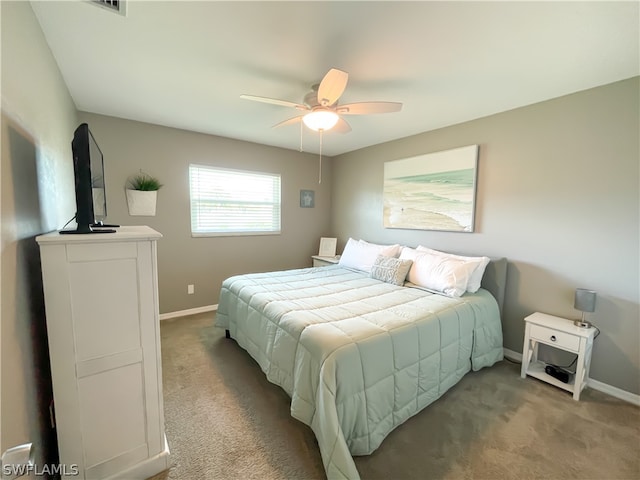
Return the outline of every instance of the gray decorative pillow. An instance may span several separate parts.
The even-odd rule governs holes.
[[[379,280],[396,285],[401,286],[404,284],[407,275],[412,265],[412,260],[406,259],[402,260],[394,257],[379,255],[376,259],[371,269],[370,277]]]

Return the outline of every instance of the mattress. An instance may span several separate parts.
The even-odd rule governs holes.
[[[367,273],[335,266],[233,276],[223,282],[215,325],[228,329],[231,337],[254,358],[269,380],[283,388],[291,398],[291,415],[311,427],[317,438],[327,478],[359,478],[352,456],[371,454],[391,431],[441,396],[468,372],[492,365],[502,359],[502,331],[498,304],[492,295],[484,289],[456,298],[435,294],[416,287],[394,285],[370,278]]]

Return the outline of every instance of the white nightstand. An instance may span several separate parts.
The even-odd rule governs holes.
[[[579,400],[580,393],[585,388],[588,378],[593,342],[596,331],[595,327],[583,328],[575,326],[571,320],[537,312],[525,318],[526,325],[521,372],[521,377],[524,378],[528,375],[536,378],[573,393],[574,400]],[[576,372],[569,382],[565,383],[546,373],[545,368],[546,364],[538,360],[538,347],[540,343],[548,345],[559,349],[577,354],[576,367]]]
[[[313,263],[313,267],[319,267],[331,265],[336,264],[340,261],[340,256],[328,257],[324,256],[314,255],[313,257],[312,255]]]

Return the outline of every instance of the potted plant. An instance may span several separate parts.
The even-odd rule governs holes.
[[[141,171],[140,173],[129,178],[126,190],[127,201],[130,215],[135,216],[155,216],[156,210],[157,192],[162,186],[158,179],[148,174]]]

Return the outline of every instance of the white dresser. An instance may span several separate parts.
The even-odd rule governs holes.
[[[36,237],[40,246],[49,348],[53,385],[56,423],[60,463],[67,466],[76,465],[79,475],[68,478],[97,479],[107,478],[145,479],[169,467],[169,451],[164,432],[156,250],[161,234],[148,227],[119,227],[116,233],[61,235],[56,232]]]

